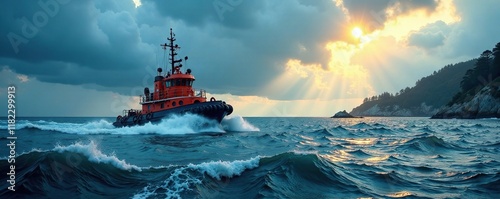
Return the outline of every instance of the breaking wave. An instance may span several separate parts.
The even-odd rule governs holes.
[[[183,134],[206,133],[223,133],[227,131],[259,131],[259,129],[255,127],[240,116],[230,116],[224,119],[221,125],[215,121],[207,119],[201,116],[193,114],[186,114],[181,116],[175,115],[164,119],[159,123],[146,123],[145,125],[128,127],[117,128],[112,125],[112,122],[102,119],[98,121],[94,121],[81,124],[82,123],[64,123],[40,120],[38,121],[30,121],[22,120],[17,123],[16,129],[34,129],[46,131],[53,131],[72,134],[114,134],[129,135],[142,134],[155,134],[170,135]],[[5,129],[8,127],[2,125],[1,129]]]
[[[260,131],[260,129],[254,126],[247,121],[242,117],[237,115],[232,115],[224,118],[221,124],[222,124],[224,130],[229,131],[247,131],[245,132],[252,131]]]

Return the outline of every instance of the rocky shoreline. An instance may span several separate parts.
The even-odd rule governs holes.
[[[376,104],[369,108],[364,110],[357,108],[354,109],[349,113],[353,115],[358,115],[374,117],[428,117],[437,113],[439,110],[431,106],[429,106],[423,103],[419,107],[407,108],[403,108],[397,105],[387,106],[383,107]]]
[[[454,104],[450,106],[446,106],[440,109],[436,114],[431,117],[433,119],[449,119],[453,118],[462,119],[468,119],[491,118],[500,118],[500,98],[497,96],[493,96],[492,93],[500,93],[500,87],[491,85],[483,87],[471,100],[463,103]]]

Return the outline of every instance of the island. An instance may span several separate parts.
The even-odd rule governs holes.
[[[361,118],[363,117],[354,116],[346,112],[346,110],[342,111],[337,112],[334,116],[330,117],[332,118]]]

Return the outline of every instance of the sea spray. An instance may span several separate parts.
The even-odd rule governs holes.
[[[225,132],[216,121],[207,119],[201,116],[193,114],[185,114],[183,115],[173,115],[167,118],[165,118],[159,123],[149,123],[139,126],[124,127],[120,128],[115,128],[112,123],[103,119],[97,121],[93,121],[82,124],[78,123],[61,123],[50,121],[46,121],[42,120],[38,121],[26,121],[22,122],[18,125],[18,129],[37,129],[45,131],[55,131],[63,133],[86,135],[89,134],[108,134],[125,135],[148,134],[173,135],[188,134],[211,132],[221,133]]]
[[[252,131],[250,132],[256,131],[260,131],[260,129],[254,126],[247,121],[242,117],[238,115],[232,115],[225,118],[224,118],[221,124],[222,124],[224,130],[229,131],[236,131],[245,132]]]

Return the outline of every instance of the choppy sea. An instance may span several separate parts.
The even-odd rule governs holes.
[[[466,120],[433,120],[426,118],[370,118],[348,119],[314,118],[247,118],[236,116],[228,117],[220,124],[195,115],[168,117],[160,123],[134,127],[114,128],[111,123],[115,118],[18,118],[16,124],[15,191],[8,190],[10,169],[7,124],[7,120],[0,120],[0,198],[241,198],[474,198],[500,198],[500,119]]]

